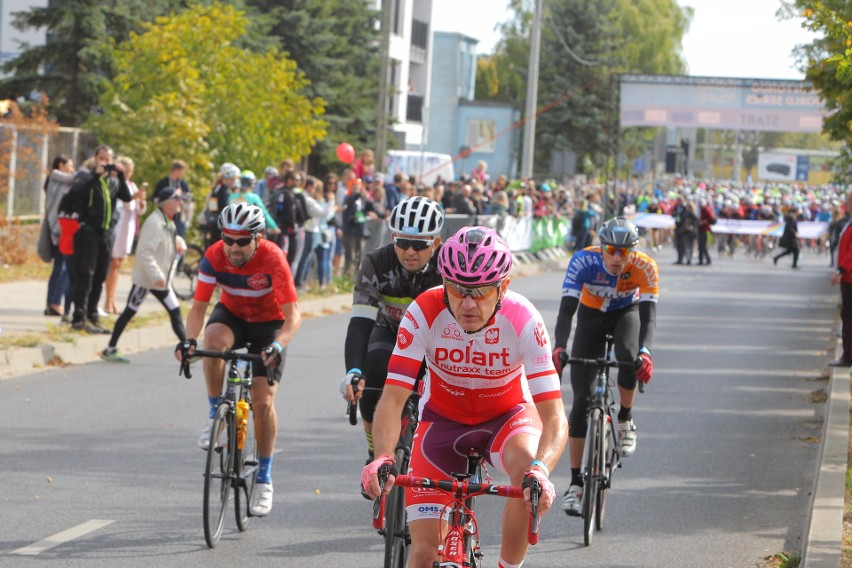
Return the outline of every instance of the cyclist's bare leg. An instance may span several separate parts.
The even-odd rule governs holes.
[[[233,345],[235,339],[232,330],[226,325],[219,323],[212,323],[205,328],[204,335],[204,347],[206,350],[219,351],[224,351],[230,349]],[[208,395],[210,397],[217,397],[222,395],[225,360],[209,357],[203,358],[203,365]]]
[[[584,438],[568,437],[568,449],[570,465],[571,468],[581,468],[582,462],[585,440]]]
[[[502,529],[501,558],[511,564],[520,564],[524,560],[528,547],[527,532],[529,520],[529,514],[526,503],[523,499],[507,499],[504,507],[502,519]],[[523,483],[524,473],[529,469],[539,442],[539,437],[528,434],[518,434],[507,440],[502,451],[502,462],[510,478],[511,485],[519,486]]]
[[[258,456],[263,457],[271,457],[274,450],[278,426],[277,415],[274,404],[274,397],[278,387],[277,383],[272,386],[269,385],[265,376],[255,376],[252,383],[252,408],[255,419],[255,428]]]
[[[409,559],[408,568],[432,568],[433,562],[439,559],[437,551],[440,543],[440,536],[446,530],[446,526],[442,529],[441,525],[447,525],[436,519],[420,519],[415,521],[409,521],[409,529],[411,537],[411,550]]]

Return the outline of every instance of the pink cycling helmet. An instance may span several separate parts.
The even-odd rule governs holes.
[[[438,260],[438,268],[442,276],[447,280],[469,286],[478,286],[498,283],[507,277],[512,266],[512,255],[505,241],[491,228],[476,226],[462,228],[443,244],[440,250]]]

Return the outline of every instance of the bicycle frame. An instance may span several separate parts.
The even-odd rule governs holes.
[[[478,452],[471,452],[468,457],[468,472],[463,474],[452,474],[453,480],[439,480],[422,477],[399,475],[395,478],[394,487],[408,487],[440,490],[452,496],[452,503],[446,506],[440,515],[448,520],[443,528],[438,549],[439,560],[434,562],[433,566],[439,568],[460,568],[479,567],[482,556],[479,546],[479,530],[474,509],[474,497],[481,495],[492,495],[510,498],[523,498],[523,488],[516,486],[488,484],[479,483],[481,456]],[[537,511],[538,505],[539,489],[535,486],[531,491],[532,512],[530,518],[527,539],[531,545],[537,544],[539,520]],[[375,502],[373,522],[375,528],[380,528],[384,521],[385,496],[381,495]],[[381,487],[389,473],[385,465],[379,475]]]
[[[636,369],[635,361],[616,361],[613,357],[614,340],[612,334],[606,334],[604,357],[594,359],[569,358],[568,364],[595,366],[595,373],[587,413],[587,427],[581,471],[583,479],[583,506],[581,515],[584,521],[584,544],[589,547],[595,529],[602,530],[604,526],[606,494],[612,483],[612,474],[615,468],[621,467],[620,457],[617,451],[617,434],[614,426],[614,409],[613,384],[608,373],[612,367]]]
[[[250,516],[249,503],[259,462],[254,445],[251,388],[253,379],[250,364],[242,376],[239,371],[238,361],[254,362],[263,360],[260,355],[230,351],[220,352],[195,349],[194,356],[218,358],[226,361],[225,377],[226,389],[216,410],[208,448],[205,472],[203,512],[205,540],[210,548],[216,547],[224,527],[225,508],[230,500],[231,491],[234,492],[234,507],[237,527],[241,532],[246,530]],[[190,379],[189,361],[186,357],[181,364],[181,372]],[[267,368],[268,379],[274,384],[273,369]]]

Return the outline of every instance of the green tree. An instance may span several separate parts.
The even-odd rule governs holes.
[[[227,161],[246,168],[259,170],[270,164],[277,164],[282,156],[300,157],[308,154],[315,143],[325,135],[325,123],[321,118],[324,104],[321,99],[310,99],[303,94],[309,83],[293,61],[272,49],[260,54],[235,46],[247,28],[248,20],[244,13],[226,5],[212,3],[206,6],[198,4],[174,16],[160,17],[111,51],[117,73],[99,102],[104,112],[91,118],[87,124],[100,139],[114,142],[120,151],[134,158],[141,179],[164,175],[172,158],[180,157],[190,164],[189,182],[197,188],[210,182],[212,170]]]
[[[828,113],[824,120],[823,129],[833,140],[844,142],[845,146],[836,165],[840,173],[838,181],[845,183],[852,181],[852,103],[852,5],[846,0],[796,0],[791,3],[785,3],[780,12],[781,17],[800,16],[804,18],[802,26],[822,35],[809,45],[800,47],[797,51],[799,59],[806,71],[806,77],[820,93],[825,103]]]
[[[143,20],[167,11],[182,3],[175,0],[104,0],[97,2],[86,0],[64,0],[60,2],[50,2],[48,7],[33,7],[27,11],[14,13],[12,25],[19,30],[45,28],[48,38],[44,45],[21,44],[21,55],[1,65],[2,71],[10,76],[0,82],[0,97],[13,99],[34,92],[45,92],[51,102],[50,112],[64,125],[75,126],[81,124],[95,107],[113,72],[108,48],[112,42],[127,40],[133,31],[138,31]]]
[[[246,0],[246,5],[259,14],[257,22],[268,22],[268,29],[258,32],[278,39],[280,48],[294,60],[310,82],[305,92],[310,96],[322,98],[326,103],[324,119],[328,122],[326,138],[315,146],[311,170],[316,172],[324,170],[326,164],[336,164],[335,149],[340,142],[348,142],[357,147],[374,145],[377,111],[379,67],[378,47],[379,43],[378,13],[370,8],[366,0],[354,0],[343,2],[336,0]]]

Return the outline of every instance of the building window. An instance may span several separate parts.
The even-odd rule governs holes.
[[[425,50],[428,48],[429,30],[429,23],[414,19],[413,18],[412,23],[412,32],[411,45]]]
[[[467,121],[466,136],[466,145],[470,148],[472,152],[481,153],[495,153],[495,143],[496,125],[495,121],[486,119],[472,119]]]

